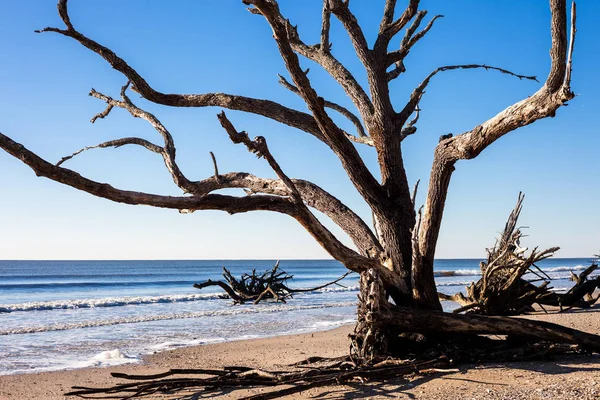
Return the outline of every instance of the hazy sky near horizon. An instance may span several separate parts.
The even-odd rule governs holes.
[[[600,146],[600,82],[597,73],[600,62],[599,1],[579,0],[572,84],[577,97],[551,117],[511,133],[497,141],[474,160],[459,162],[452,179],[436,257],[441,258],[482,257],[494,241],[521,190],[527,195],[520,223],[529,227],[526,246],[562,246],[558,257],[587,257],[600,251],[600,164],[597,159]],[[196,259],[329,258],[296,221],[284,215],[262,212],[231,215],[213,210],[180,215],[177,211],[113,203],[36,176],[29,168],[4,152],[0,152],[0,259]],[[423,202],[435,146],[441,134],[465,132],[540,88],[549,70],[550,20],[548,1],[423,0],[421,8],[430,10],[426,20],[439,13],[444,15],[404,61],[408,71],[392,84],[392,98],[398,109],[404,104],[413,88],[430,72],[441,65],[483,63],[538,77],[541,83],[521,80],[491,71],[449,71],[434,77],[422,102],[417,133],[403,141],[403,154],[411,185],[421,178],[419,204]],[[249,13],[239,0],[158,2],[70,0],[71,22],[84,34],[114,50],[158,90],[169,93],[198,93],[221,92],[269,99],[304,110],[302,101],[277,83],[277,74],[287,75],[265,20]],[[99,57],[70,38],[51,33],[35,34],[34,30],[49,26],[63,27],[53,1],[0,2],[0,131],[51,162],[88,145],[124,136],[140,136],[159,143],[160,138],[150,125],[116,108],[109,117],[90,125],[89,118],[104,109],[104,103],[87,95],[92,87],[115,98],[126,79]],[[202,179],[213,174],[209,151],[216,153],[220,172],[245,171],[268,177],[275,176],[266,164],[230,141],[216,119],[219,108],[183,109],[156,106],[130,93],[135,104],[155,114],[175,136],[179,165],[191,180]],[[289,176],[311,180],[330,191],[370,222],[370,213],[329,148],[305,133],[256,116],[228,110],[227,114],[239,130],[266,137],[272,152]],[[85,176],[124,189],[179,195],[159,156],[137,147],[91,150],[63,164]],[[300,35],[308,44],[319,41],[321,0],[280,1],[282,12],[299,26]],[[384,1],[353,0],[350,4],[372,45],[378,28]],[[363,83],[366,78],[340,23],[332,23],[333,52]],[[317,66],[302,60],[319,95],[351,107],[341,88]],[[378,175],[375,152],[370,148],[359,148],[369,167]],[[351,129],[347,122],[332,114],[342,125]]]

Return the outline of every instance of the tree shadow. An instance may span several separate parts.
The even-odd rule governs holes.
[[[477,369],[485,369],[506,368],[517,369],[546,374],[553,375],[567,374],[575,372],[600,372],[600,355],[595,354],[589,355],[565,355],[548,360],[528,361],[519,361],[503,363],[484,364],[476,365]],[[594,366],[572,365],[574,364],[594,364],[599,366]]]

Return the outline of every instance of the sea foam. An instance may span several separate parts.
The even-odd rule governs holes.
[[[85,299],[32,302],[0,305],[0,312],[33,311],[41,311],[59,309],[74,309],[104,307],[114,307],[132,305],[152,304],[159,303],[172,303],[219,299],[225,296],[221,293],[207,293],[205,294],[175,295],[149,296],[131,296]]]
[[[315,305],[300,305],[296,306],[282,305],[274,305],[250,307],[238,307],[220,310],[180,313],[175,313],[156,315],[150,315],[102,320],[97,320],[74,323],[64,323],[39,326],[34,326],[11,329],[0,329],[0,336],[19,334],[27,334],[43,332],[56,331],[117,325],[169,320],[224,316],[247,314],[272,313],[300,310],[307,310],[355,306],[356,302],[337,302]]]

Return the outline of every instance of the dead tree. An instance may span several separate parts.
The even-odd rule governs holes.
[[[99,56],[127,80],[117,99],[91,89],[90,95],[106,103],[106,109],[91,119],[93,123],[118,107],[151,124],[163,139],[161,145],[136,137],[121,138],[82,149],[53,165],[5,135],[0,134],[0,147],[29,166],[36,174],[116,202],[174,209],[179,211],[220,210],[232,213],[267,210],[288,215],[297,220],[331,256],[351,270],[361,274],[361,294],[353,347],[357,353],[369,359],[391,348],[399,331],[420,327],[433,338],[447,332],[499,334],[502,329],[488,320],[441,313],[433,273],[434,256],[451,176],[458,161],[473,159],[503,135],[546,117],[554,117],[559,108],[574,97],[571,87],[571,63],[575,33],[575,4],[571,9],[570,40],[566,0],[550,0],[551,28],[550,73],[537,91],[468,131],[451,137],[443,136],[435,149],[425,204],[418,212],[403,163],[402,142],[417,131],[419,104],[433,78],[445,71],[478,68],[499,72],[521,79],[537,81],[534,76],[521,75],[502,68],[483,64],[471,64],[442,66],[427,74],[401,107],[393,105],[389,84],[406,72],[404,61],[412,49],[432,28],[439,15],[420,28],[428,12],[418,9],[420,0],[409,0],[406,9],[400,11],[396,0],[386,0],[376,40],[369,43],[347,0],[323,0],[321,39],[317,44],[305,43],[295,25],[282,14],[276,0],[242,0],[251,13],[263,18],[269,25],[290,79],[281,78],[282,84],[302,98],[310,112],[302,112],[269,100],[221,93],[177,94],[159,92],[124,59],[105,46],[86,36],[71,19],[67,9],[67,0],[59,0],[58,12],[64,24],[62,28],[48,27],[38,31],[56,33],[72,39]],[[251,139],[246,132],[238,130],[223,111],[217,115],[232,143],[241,144],[267,162],[278,179],[266,179],[243,172],[219,173],[216,163],[213,176],[193,182],[178,168],[173,135],[155,116],[137,107],[126,94],[129,87],[150,102],[172,107],[216,107],[256,114],[301,130],[323,142],[338,158],[352,183],[373,212],[374,230],[338,199],[314,183],[289,177],[282,169],[262,136]],[[140,145],[161,156],[175,183],[183,192],[182,196],[166,196],[123,190],[84,177],[61,165],[85,149]],[[366,73],[367,85],[361,85],[346,66],[335,56],[329,39],[331,18],[336,18],[344,28]],[[331,75],[357,108],[352,111],[323,97],[312,84],[300,63],[300,57],[313,61]],[[340,227],[352,239],[355,249],[349,248],[334,236],[312,212],[319,211]],[[381,181],[370,171],[356,149],[358,145],[372,146],[377,154]],[[356,127],[356,134],[341,129],[329,116],[332,110],[348,118]],[[564,341],[559,328],[546,327],[529,332],[544,332],[543,339]],[[225,188],[243,188],[251,195],[241,197],[212,193]],[[411,328],[405,321],[419,322]]]
[[[266,299],[273,299],[285,303],[287,298],[292,297],[295,293],[312,292],[338,283],[351,273],[351,270],[335,280],[316,287],[299,289],[291,288],[287,285],[287,281],[293,279],[293,275],[287,273],[279,268],[279,261],[277,261],[273,268],[261,274],[257,274],[254,268],[251,273],[245,273],[241,275],[240,279],[236,279],[229,270],[223,267],[223,276],[225,281],[218,281],[208,280],[204,282],[192,285],[197,289],[201,289],[212,286],[219,286],[227,293],[227,297],[231,298],[235,304],[243,304],[251,300],[255,305]]]
[[[461,293],[450,296],[439,293],[440,299],[454,301],[462,305],[453,313],[468,312],[486,315],[515,315],[534,310],[533,304],[544,305],[563,307],[577,307],[588,308],[599,299],[592,294],[600,285],[600,277],[587,278],[598,267],[594,262],[584,271],[579,276],[571,272],[575,285],[564,295],[551,290],[551,278],[535,264],[553,255],[560,247],[553,247],[540,252],[536,246],[528,255],[527,248],[521,247],[522,230],[517,225],[522,207],[524,195],[520,193],[515,207],[510,214],[500,237],[492,248],[487,249],[488,255],[487,260],[480,263],[482,278],[466,287],[466,296]]]
[[[527,248],[520,247],[520,241],[523,235],[521,229],[516,226],[522,207],[524,196],[520,193],[517,204],[511,213],[501,236],[488,252],[487,260],[480,264],[482,278],[466,288],[467,296],[458,293],[452,296],[439,294],[440,299],[457,301],[462,306],[453,312],[458,313],[465,311],[488,315],[515,315],[534,310],[533,305],[563,307],[575,307],[588,308],[599,299],[592,294],[600,285],[600,277],[588,278],[598,267],[594,262],[579,275],[570,272],[575,285],[564,294],[552,291],[550,286],[552,279],[535,264],[553,255],[559,248],[555,247],[542,251],[535,248],[527,255]]]

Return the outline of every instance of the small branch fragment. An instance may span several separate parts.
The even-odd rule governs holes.
[[[217,183],[218,183],[221,181],[218,169],[217,161],[215,156],[213,152],[211,150],[209,153],[211,157],[213,163],[214,171],[214,177]]]
[[[112,110],[114,106],[112,104],[108,104],[105,110],[100,113],[96,114],[95,116],[91,118],[90,122],[93,123],[99,118],[102,119],[108,116],[109,114]]]
[[[576,32],[576,5],[575,1],[572,2],[571,15],[570,37],[569,44],[569,49],[565,76],[564,85],[566,88],[570,88],[571,77],[572,69],[572,58],[574,47],[575,38]]]
[[[418,179],[415,184],[411,197],[411,201],[414,208],[416,209],[416,198],[419,185],[420,181],[420,179]]]
[[[151,151],[162,155],[163,151],[163,148],[152,143],[144,139],[139,138],[135,137],[130,137],[108,141],[97,145],[92,146],[88,146],[81,149],[68,156],[63,157],[60,161],[55,164],[57,167],[66,161],[71,159],[75,156],[83,152],[91,149],[100,148],[104,148],[113,147],[117,148],[126,145],[138,145],[143,147]]]
[[[329,4],[329,0],[323,0],[322,22],[321,37],[321,51],[328,53],[331,49],[331,45],[329,39],[330,28],[331,10]]]

